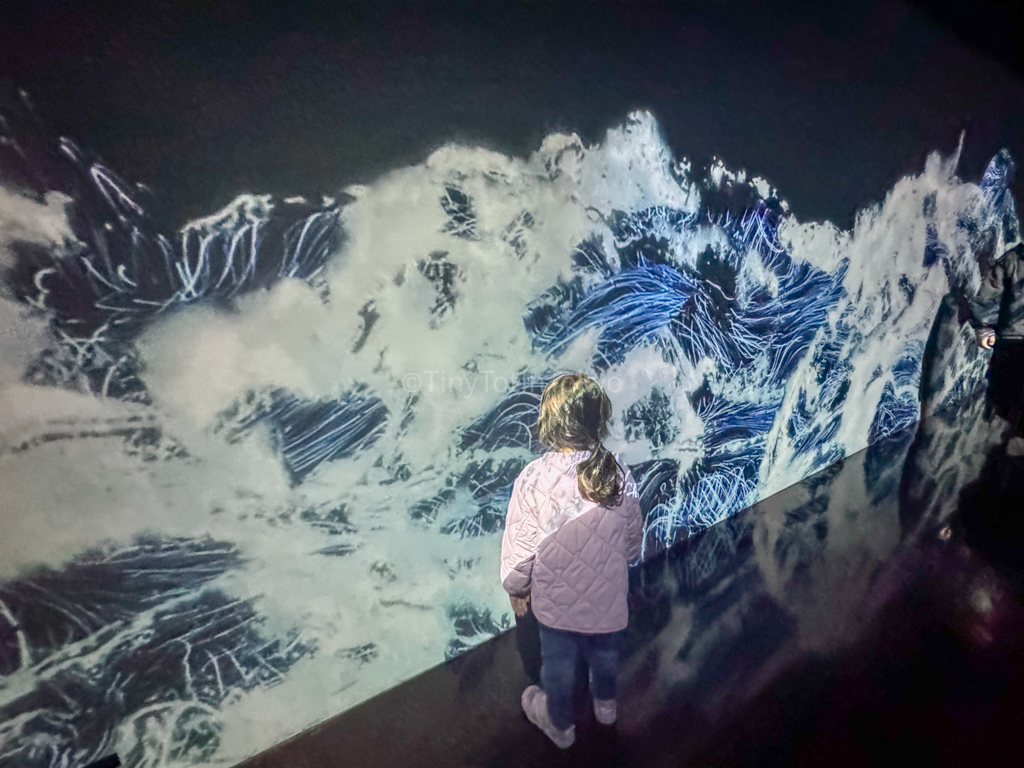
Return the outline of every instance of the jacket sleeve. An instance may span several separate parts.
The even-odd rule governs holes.
[[[967,298],[966,303],[968,310],[968,321],[975,330],[986,328],[994,328],[998,325],[1000,312],[1007,280],[1007,267],[1005,258],[996,262],[988,273],[982,276],[981,286],[978,292],[972,297]]]
[[[627,519],[626,550],[626,557],[628,562],[632,562],[640,556],[642,550],[643,536],[643,519],[636,484],[631,475],[627,474],[623,502],[626,507],[625,512]]]
[[[1006,278],[1004,305],[1004,311],[1000,318],[1001,324],[998,330],[998,334],[1018,339],[1024,336],[1024,261],[1024,248],[1018,246],[1009,253],[1003,261]]]
[[[503,588],[512,596],[522,597],[530,592],[533,566],[540,537],[539,523],[536,509],[529,501],[523,487],[523,475],[521,474],[514,483],[513,490],[508,509],[502,542],[501,563],[501,574]]]

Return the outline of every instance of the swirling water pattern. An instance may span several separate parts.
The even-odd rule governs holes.
[[[495,572],[504,508],[516,473],[541,449],[532,430],[543,384],[559,371],[585,369],[602,380],[616,404],[610,444],[633,469],[644,506],[647,556],[915,422],[923,345],[943,294],[979,279],[975,253],[1004,247],[1020,238],[1005,152],[998,153],[978,186],[956,179],[956,161],[932,157],[922,173],[899,180],[884,201],[861,212],[852,231],[800,221],[766,181],[716,165],[700,176],[673,157],[650,114],[635,113],[594,147],[568,135],[551,135],[529,159],[513,159],[472,147],[445,146],[422,163],[319,202],[244,194],[214,215],[174,228],[159,218],[159,203],[74,144],[13,113],[3,122],[0,257],[5,283],[0,322],[19,331],[0,344],[0,504],[14,513],[5,528],[0,613],[0,765],[62,766],[116,749],[134,766],[192,765],[240,759],[465,649],[510,626]],[[979,366],[952,362],[948,392],[969,392]]]

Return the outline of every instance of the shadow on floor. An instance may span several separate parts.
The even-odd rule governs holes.
[[[960,413],[927,419],[916,431],[897,434],[675,547],[634,570],[631,581],[631,619],[620,691],[620,721],[615,729],[600,728],[583,706],[576,745],[562,754],[526,721],[518,707],[525,680],[511,632],[500,636],[250,760],[247,768],[346,766],[589,766],[875,765],[904,761],[935,766],[967,765],[1010,749],[1024,721],[1024,612],[1016,563],[1020,561],[1019,501],[1006,491],[1021,474],[1006,458],[997,428],[982,422],[965,425]]]

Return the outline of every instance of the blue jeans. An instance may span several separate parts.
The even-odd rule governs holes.
[[[596,699],[613,699],[616,695],[616,677],[619,669],[621,633],[586,634],[550,628],[539,623],[542,659],[541,676],[541,686],[546,694],[549,715],[554,726],[562,730],[573,725],[573,694],[578,651],[583,654],[591,673],[591,694]]]

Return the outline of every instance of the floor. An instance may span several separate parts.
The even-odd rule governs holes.
[[[512,632],[500,636],[248,761],[247,768],[347,766],[650,766],[970,765],[1016,752],[1017,736],[1024,728],[1024,539],[1019,520],[1024,490],[1014,491],[1024,460],[1007,456],[999,429],[969,409],[927,417],[914,432],[898,434],[692,538],[633,572],[628,654],[621,676],[620,719],[615,729],[601,728],[582,704],[576,745],[561,753],[524,719],[517,704],[525,681]]]

